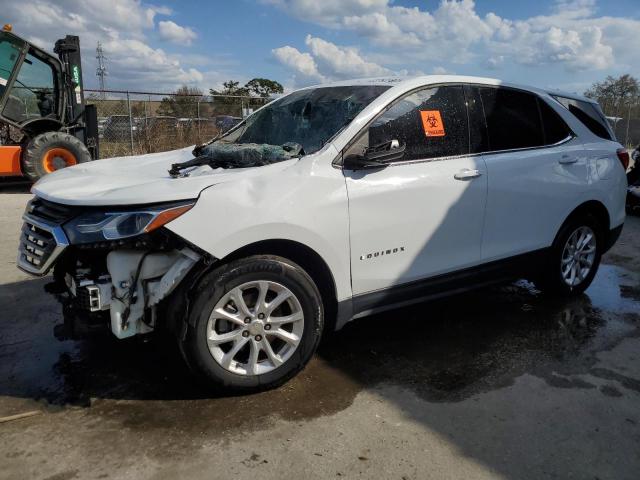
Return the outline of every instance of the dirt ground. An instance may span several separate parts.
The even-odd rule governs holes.
[[[637,479],[640,465],[640,218],[628,218],[621,240],[606,257],[593,285],[584,296],[568,301],[550,301],[523,282],[395,311],[353,322],[324,345],[303,373],[278,390],[253,396],[212,398],[194,383],[173,347],[154,340],[119,342],[107,335],[83,341],[58,341],[52,328],[61,321],[60,307],[42,289],[47,279],[33,279],[14,268],[21,213],[29,196],[22,187],[0,187],[0,417],[36,410],[38,415],[0,424],[0,479],[161,479],[382,478],[387,479],[510,478]]]

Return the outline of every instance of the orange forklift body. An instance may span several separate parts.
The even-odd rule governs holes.
[[[0,145],[0,176],[17,176],[22,175],[21,166],[21,146],[5,145]]]

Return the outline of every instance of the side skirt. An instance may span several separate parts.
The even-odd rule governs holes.
[[[435,276],[355,296],[351,299],[339,302],[336,330],[338,330],[351,320],[393,309],[460,293],[489,285],[509,282],[524,277],[530,277],[535,274],[540,266],[544,264],[550,250],[547,248],[505,259],[495,261],[458,271]]]

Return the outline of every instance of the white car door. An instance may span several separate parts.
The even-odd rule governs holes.
[[[384,112],[346,149],[345,154],[362,153],[363,149],[395,140],[406,148],[404,157],[381,169],[344,170],[349,202],[351,251],[352,286],[354,295],[376,291],[476,265],[479,261],[487,183],[486,170],[482,156],[470,154],[468,118],[463,88],[455,84],[421,89],[400,99]]]
[[[482,261],[486,262],[530,252],[550,246],[561,224],[588,186],[588,164],[583,145],[553,108],[542,99],[529,92],[509,88],[483,87],[471,87],[475,94],[479,93],[486,121],[488,144],[483,155],[488,170],[488,189],[482,249]]]

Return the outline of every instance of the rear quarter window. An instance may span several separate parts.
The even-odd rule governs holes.
[[[555,95],[552,97],[566,108],[583,124],[594,134],[599,137],[608,140],[614,140],[614,139],[607,125],[607,121],[599,107],[593,103]]]

